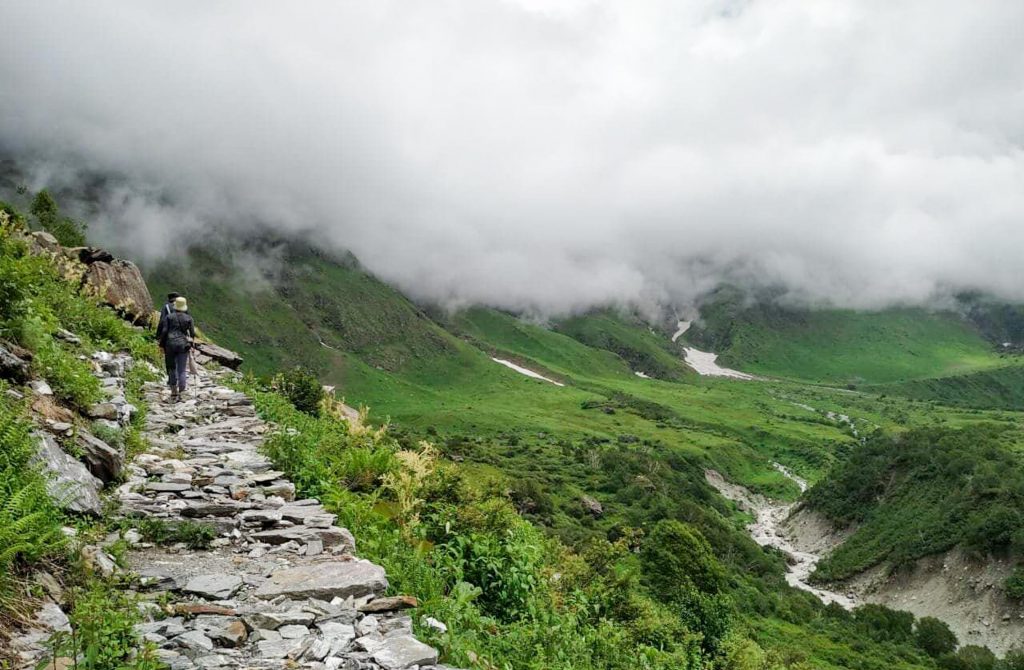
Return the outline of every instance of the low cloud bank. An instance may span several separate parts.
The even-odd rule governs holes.
[[[29,186],[78,184],[84,174],[108,177],[88,190],[95,206],[91,231],[99,240],[147,259],[165,257],[217,227],[243,234],[263,225],[355,253],[370,270],[416,297],[452,306],[481,303],[545,314],[569,312],[600,304],[684,305],[720,282],[785,286],[793,299],[858,307],[924,302],[965,287],[1024,301],[1020,254],[1024,246],[1024,51],[1018,47],[1024,4],[919,0],[886,3],[710,0],[695,3],[473,0],[426,3],[317,1],[294,6],[250,0],[217,3],[15,0],[4,5],[5,37],[0,43],[0,153],[30,167]]]

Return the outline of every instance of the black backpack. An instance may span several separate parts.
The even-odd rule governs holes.
[[[177,312],[168,316],[167,327],[168,325],[167,344],[167,349],[173,353],[183,353],[187,351],[191,348],[192,342],[190,334],[190,328],[192,320],[190,316],[181,312]]]

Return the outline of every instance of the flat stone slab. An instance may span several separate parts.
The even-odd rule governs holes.
[[[271,599],[282,595],[292,599],[315,598],[328,601],[334,598],[360,597],[383,592],[388,585],[384,569],[366,560],[351,560],[349,561],[324,561],[294,567],[275,572],[256,592],[257,597]]]
[[[412,666],[432,665],[438,661],[438,654],[436,650],[410,636],[401,636],[387,639],[371,655],[373,660],[388,670],[403,670]]]
[[[295,526],[288,528],[280,528],[257,532],[252,535],[253,539],[265,544],[278,545],[293,541],[303,544],[307,544],[313,541],[321,541],[324,547],[333,547],[345,542],[345,534],[337,527],[323,528],[315,528],[304,526]]]
[[[178,493],[189,490],[192,488],[190,484],[178,483],[156,482],[150,482],[146,484],[146,490],[154,492],[163,492]]]
[[[211,600],[224,600],[230,598],[241,588],[243,581],[238,575],[221,574],[210,574],[192,577],[182,590],[187,593],[192,593]]]

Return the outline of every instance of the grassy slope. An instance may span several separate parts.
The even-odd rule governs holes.
[[[654,378],[677,381],[694,377],[695,373],[682,362],[674,345],[660,334],[654,332],[638,318],[618,314],[608,311],[601,311],[566,319],[556,324],[556,330],[596,349],[602,349],[614,353],[627,362],[632,370],[644,373]]]
[[[979,408],[994,408],[1024,411],[1024,359],[1016,358],[1004,367],[961,375],[921,380],[871,387],[872,392],[882,394],[892,394],[920,400],[932,400],[943,404]]]
[[[723,364],[756,373],[828,384],[888,383],[959,374],[998,367],[1005,364],[974,326],[955,314],[914,309],[893,309],[876,312],[859,312],[833,309],[811,310],[785,308],[766,303],[745,307],[735,296],[725,296],[702,307],[702,323],[686,335],[686,339],[719,353]]]

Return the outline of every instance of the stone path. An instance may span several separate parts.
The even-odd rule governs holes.
[[[441,670],[435,650],[413,638],[409,598],[380,597],[388,585],[383,568],[355,557],[355,538],[315,499],[296,500],[294,486],[258,450],[270,427],[258,418],[249,398],[220,384],[212,373],[204,372],[183,403],[170,404],[163,386],[151,383],[145,390],[149,405],[146,433],[151,449],[126,466],[127,481],[116,490],[124,515],[149,524],[158,519],[168,524],[201,523],[214,527],[217,535],[209,550],[191,550],[184,546],[151,546],[130,530],[126,537],[137,544],[129,554],[130,569],[140,576],[140,591],[167,593],[159,602],[170,615],[139,625],[140,632],[159,647],[161,658],[174,670],[197,668],[318,668],[350,670],[399,669]]]

